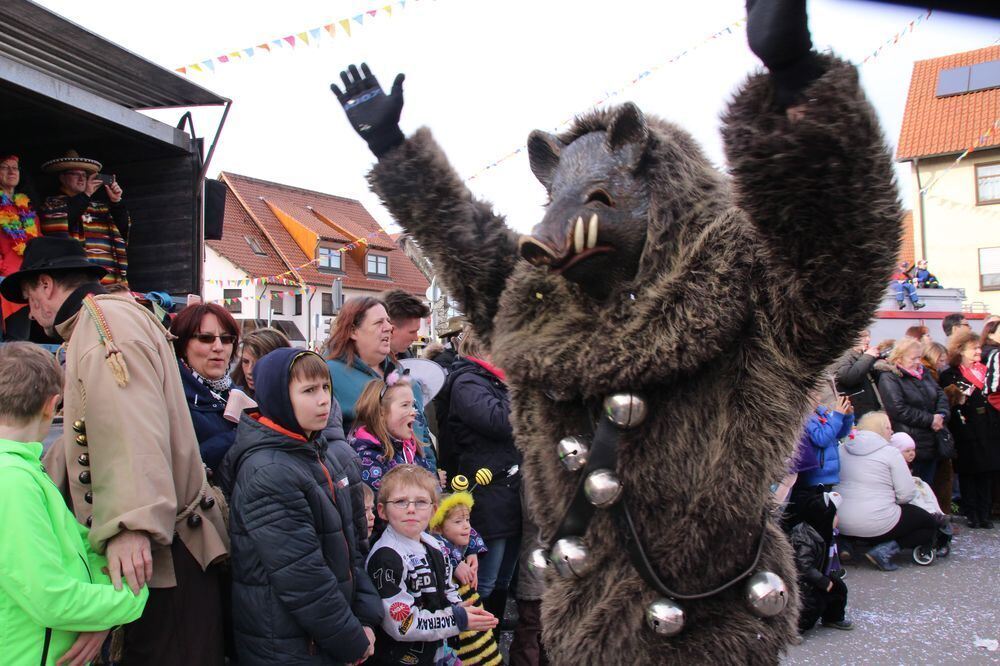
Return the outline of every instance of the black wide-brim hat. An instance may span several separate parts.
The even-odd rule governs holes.
[[[85,251],[80,242],[73,238],[35,237],[27,243],[20,270],[6,277],[0,284],[0,295],[10,302],[23,304],[27,302],[22,293],[21,282],[24,278],[40,274],[56,275],[68,271],[82,271],[91,273],[96,281],[108,273],[105,269],[88,261]]]

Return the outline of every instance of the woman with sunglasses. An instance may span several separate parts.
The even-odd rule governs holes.
[[[229,369],[236,355],[239,339],[239,328],[232,315],[221,306],[214,303],[199,303],[187,307],[178,314],[171,324],[171,332],[176,338],[173,342],[185,393],[203,461],[207,466],[211,477],[234,441],[236,425],[223,417],[232,384]]]

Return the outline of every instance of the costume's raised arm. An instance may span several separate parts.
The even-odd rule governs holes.
[[[768,71],[751,77],[736,95],[724,118],[723,137],[733,183],[734,202],[757,228],[772,259],[771,319],[775,332],[788,344],[810,350],[810,365],[820,366],[845,349],[857,332],[866,326],[879,302],[899,247],[901,212],[893,179],[892,161],[874,111],[860,87],[856,68],[839,58],[812,52],[806,21],[804,0],[758,0],[748,3],[748,40]]]
[[[476,199],[453,170],[428,130],[423,128],[379,160],[369,175],[369,182],[398,223],[411,234],[431,261],[452,296],[456,298],[478,334],[489,337],[501,292],[518,259],[516,234],[506,226],[503,218],[493,212],[491,204]]]
[[[491,333],[500,295],[517,259],[515,234],[506,226],[503,218],[493,213],[491,204],[476,199],[453,170],[427,129],[418,130],[409,140],[405,138],[398,125],[403,103],[403,74],[396,76],[390,96],[385,94],[367,66],[362,63],[360,71],[353,65],[341,74],[344,90],[335,85],[331,86],[353,126],[380,160],[369,175],[369,182],[398,223],[414,236],[479,334],[488,340]]]

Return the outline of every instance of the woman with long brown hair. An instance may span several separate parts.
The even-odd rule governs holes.
[[[330,369],[334,395],[342,409],[344,432],[350,434],[355,417],[355,404],[367,384],[373,379],[383,380],[394,368],[390,355],[392,328],[384,303],[374,297],[363,296],[349,299],[345,302],[334,322],[328,339],[323,347],[323,355]]]

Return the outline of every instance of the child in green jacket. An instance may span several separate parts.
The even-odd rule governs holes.
[[[42,441],[48,431],[62,391],[62,373],[52,354],[35,344],[15,342],[0,346],[0,652],[4,666],[69,664],[82,666],[96,657],[111,627],[134,621],[141,615],[149,593],[144,587],[136,597],[127,586],[117,592],[104,572],[106,559],[92,550],[87,539],[87,528],[78,523],[41,465]]]

